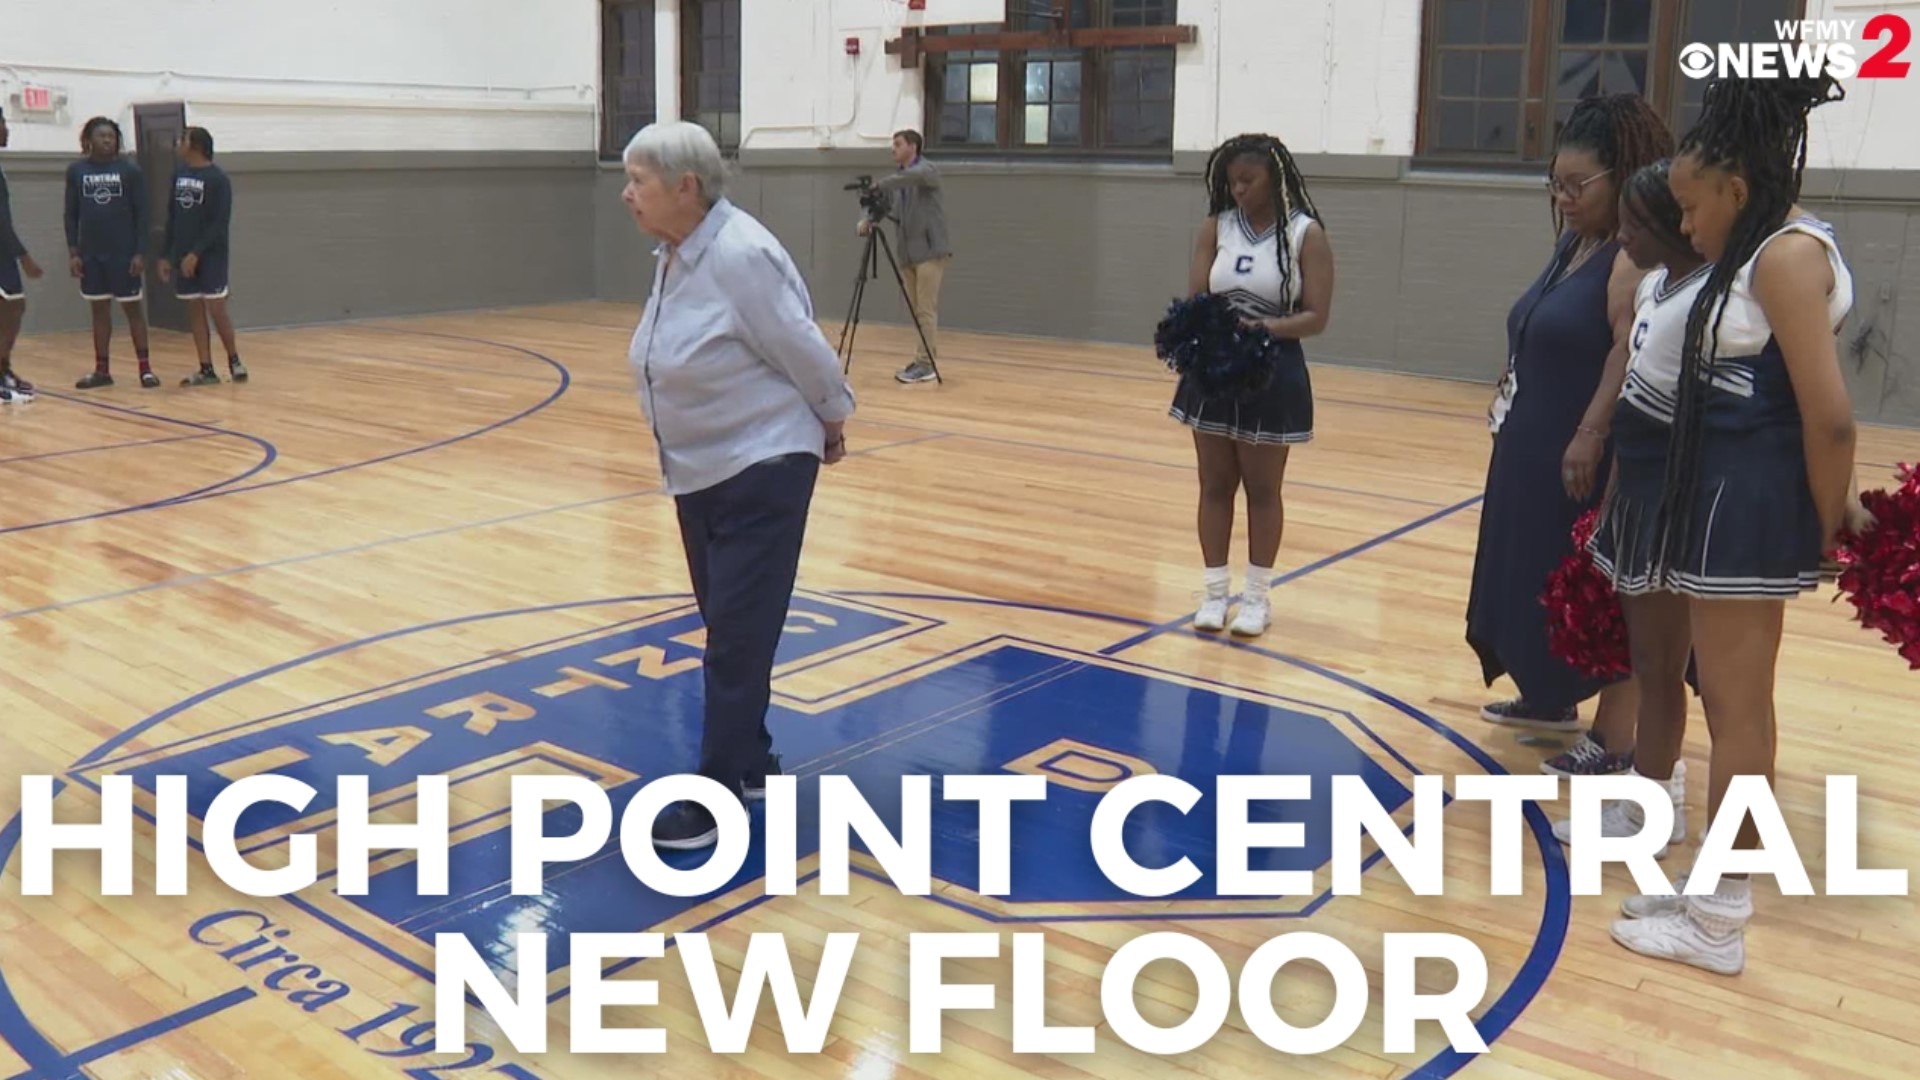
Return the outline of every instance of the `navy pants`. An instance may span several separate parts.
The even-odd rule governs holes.
[[[804,452],[764,461],[711,488],[676,498],[678,519],[697,603],[707,632],[704,666],[704,723],[699,772],[739,795],[744,781],[763,778],[772,741],[765,724],[773,665],[789,609],[820,459]]]

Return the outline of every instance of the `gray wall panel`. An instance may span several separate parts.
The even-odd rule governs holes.
[[[653,241],[639,233],[619,200],[625,177],[618,168],[558,155],[232,155],[236,192],[234,313],[244,326],[598,298],[639,306],[651,279]],[[943,328],[1132,343],[1145,349],[1168,300],[1184,290],[1194,235],[1205,210],[1199,177],[1168,167],[947,163],[945,195],[957,252],[942,295]],[[1313,360],[1490,383],[1504,361],[1506,311],[1544,262],[1550,243],[1546,203],[1535,178],[1437,176],[1397,169],[1315,171],[1304,162],[1333,239],[1339,270],[1332,328],[1308,349]],[[1920,206],[1902,174],[1809,178],[1810,208],[1835,220],[1857,277],[1859,302],[1846,328],[1848,381],[1862,418],[1920,425]],[[782,238],[810,283],[817,312],[835,335],[851,297],[860,251],[857,201],[841,187],[854,173],[886,167],[849,156],[803,155],[749,162],[735,173],[734,198]],[[29,332],[84,329],[88,316],[64,268],[60,215],[62,157],[7,155],[16,220],[51,275],[30,287]],[[905,322],[898,286],[886,268],[867,286],[864,320]],[[1847,191],[1848,202],[1822,202],[1826,191]]]

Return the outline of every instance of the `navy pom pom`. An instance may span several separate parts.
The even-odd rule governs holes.
[[[1269,387],[1285,354],[1281,343],[1263,328],[1243,326],[1240,315],[1223,296],[1203,292],[1190,298],[1174,300],[1155,331],[1156,354],[1176,373],[1191,379],[1206,397],[1235,398],[1256,394]]]

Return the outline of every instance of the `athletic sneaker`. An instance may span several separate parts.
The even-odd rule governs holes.
[[[1539,709],[1528,704],[1523,698],[1486,705],[1482,708],[1481,715],[1484,720],[1498,725],[1545,730],[1576,730],[1580,724],[1577,707],[1569,707],[1555,711]]]
[[[143,388],[159,388],[161,385],[161,381],[157,374],[149,370],[141,372],[140,379],[140,383]]]
[[[1230,631],[1236,636],[1255,637],[1265,632],[1271,623],[1270,597],[1264,596],[1242,596],[1238,612]]]
[[[33,401],[34,395],[26,391],[0,386],[0,404],[19,404],[23,405]]]
[[[1637,835],[1645,825],[1645,815],[1639,803],[1628,800],[1603,802],[1601,813],[1601,836],[1608,838],[1622,838]],[[1653,853],[1656,859],[1665,858],[1673,845],[1683,844],[1687,838],[1685,803],[1685,761],[1675,762],[1673,777],[1663,784],[1672,800],[1673,822],[1668,843]],[[1572,845],[1572,821],[1570,817],[1556,820],[1553,827],[1556,838],[1563,844]]]
[[[199,369],[193,374],[183,379],[181,385],[185,387],[220,385],[220,380],[215,370],[210,365]]]
[[[34,385],[19,377],[10,367],[5,371],[0,373],[0,389],[8,390],[26,394],[30,397],[35,393]]]
[[[1739,974],[1747,965],[1747,920],[1753,919],[1753,901],[1750,897],[1687,896],[1680,911],[1647,919],[1620,919],[1612,925],[1613,940],[1645,957],[1678,963],[1721,974]]]
[[[229,361],[230,379],[236,383],[242,383],[247,381],[249,376],[248,370],[237,357]]]
[[[666,811],[655,822],[652,840],[656,847],[671,850],[692,850],[710,846],[716,843],[719,831],[716,819],[700,804],[692,802],[681,802]]]
[[[1565,777],[1615,775],[1628,772],[1632,766],[1633,756],[1631,750],[1618,753],[1609,753],[1597,738],[1589,732],[1570,749],[1543,762],[1540,769],[1545,774]]]
[[[923,359],[916,359],[896,374],[896,379],[901,382],[910,384],[931,381],[937,379],[937,374],[931,362]]]
[[[114,381],[110,373],[104,371],[96,370],[76,381],[76,389],[88,389],[110,387],[114,385]]]
[[[1646,919],[1676,914],[1684,912],[1686,904],[1685,890],[1687,875],[1683,874],[1672,881],[1675,895],[1668,896],[1647,894],[1638,894],[1630,896],[1622,901],[1621,912],[1627,919]]]

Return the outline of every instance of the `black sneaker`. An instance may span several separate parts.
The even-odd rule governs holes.
[[[745,799],[752,801],[764,800],[766,793],[766,777],[782,775],[781,759],[778,754],[768,753],[764,771],[757,775],[749,775],[743,781],[743,794]]]
[[[672,850],[692,850],[710,846],[717,842],[718,832],[717,822],[699,803],[683,802],[674,805],[656,820],[653,832],[653,842],[656,847]]]
[[[140,383],[143,388],[158,388],[162,385],[159,376],[154,372],[150,370],[146,370],[141,373],[140,378]]]
[[[114,385],[114,381],[109,372],[96,370],[76,381],[76,389],[88,389],[110,387]]]
[[[1571,749],[1547,759],[1540,767],[1543,773],[1562,777],[1620,775],[1630,771],[1633,763],[1632,749],[1618,753],[1609,752],[1593,735],[1585,735]]]
[[[1543,730],[1574,731],[1580,726],[1577,708],[1571,706],[1561,710],[1544,710],[1533,707],[1522,699],[1514,699],[1509,701],[1490,704],[1482,708],[1481,715],[1484,720],[1498,725]]]
[[[0,373],[0,389],[13,391],[31,396],[36,392],[33,385],[20,377],[10,368]]]

